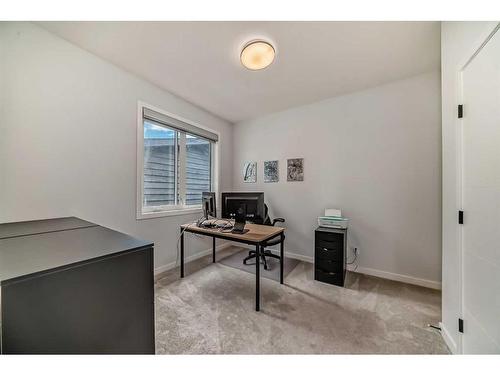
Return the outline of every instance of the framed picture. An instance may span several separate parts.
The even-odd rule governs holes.
[[[257,179],[256,177],[257,173],[257,163],[255,162],[247,162],[244,164],[243,173],[243,181],[246,183],[255,183]]]
[[[303,158],[295,158],[293,159],[287,159],[287,181],[303,181],[304,179],[304,171]]]
[[[274,160],[272,161],[264,161],[264,182],[278,182],[279,180],[279,173],[278,160]]]

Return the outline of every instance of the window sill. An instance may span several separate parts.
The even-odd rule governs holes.
[[[139,220],[158,218],[164,217],[175,216],[189,215],[196,214],[201,214],[202,212],[201,207],[195,207],[191,208],[176,209],[161,211],[157,211],[138,213],[136,219]]]

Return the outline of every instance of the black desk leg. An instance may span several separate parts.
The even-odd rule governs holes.
[[[213,263],[217,262],[216,261],[216,239],[217,238],[213,237]]]
[[[180,230],[181,231],[180,238],[180,277],[183,278],[184,278],[184,232],[182,227]]]
[[[284,279],[283,275],[284,271],[284,235],[282,232],[280,235],[280,278],[280,283],[282,284],[284,283]]]
[[[260,244],[256,245],[256,301],[255,299],[256,307],[256,311],[260,311]]]

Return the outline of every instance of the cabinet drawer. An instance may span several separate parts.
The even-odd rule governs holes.
[[[315,270],[315,280],[323,282],[340,286],[343,286],[344,281],[343,278],[343,273],[341,272],[330,272],[320,269],[322,268],[316,267]]]
[[[335,248],[335,249],[323,247],[316,246],[315,251],[315,258],[318,259],[324,259],[336,261],[341,262],[343,261],[343,252],[342,248]]]
[[[331,249],[338,249],[342,250],[343,246],[343,241],[334,239],[332,240],[317,238],[315,242],[317,247]]]
[[[328,232],[316,231],[315,234],[316,239],[322,239],[328,241],[333,241],[342,242],[343,240],[344,234],[342,233],[332,233]]]
[[[343,262],[329,260],[323,259],[316,259],[315,267],[327,272],[339,273],[343,273]]]
[[[315,242],[316,240],[316,246],[325,247],[329,249],[338,249],[344,247],[344,236],[340,234],[334,233],[316,233]]]

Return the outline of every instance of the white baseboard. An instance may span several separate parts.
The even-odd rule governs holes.
[[[347,265],[347,271],[369,275],[391,280],[425,287],[438,290],[441,290],[441,282],[434,281],[401,274],[393,273],[376,269],[363,267],[359,267],[354,271],[354,265]],[[308,263],[314,263],[314,259],[313,257],[295,253],[285,250],[286,257],[296,259]],[[210,253],[211,249],[210,249],[186,259],[186,262],[199,258]],[[235,246],[252,249],[255,247],[248,245],[239,244]],[[235,245],[235,244],[228,243],[217,247],[218,252],[219,247],[224,248]],[[175,267],[175,262],[163,267],[171,267],[164,269],[167,270]],[[269,248],[276,253],[277,249]],[[160,271],[164,273],[164,270]]]
[[[354,271],[355,266],[351,265],[347,265],[347,269],[351,272],[355,272],[378,277],[396,281],[404,282],[410,284],[417,285],[439,290],[441,289],[441,283],[434,281],[425,279],[417,278],[410,276],[400,274],[392,273],[375,269],[363,267],[359,267]],[[304,255],[286,252],[286,256],[292,258],[300,260],[306,262],[310,263],[314,263],[313,257],[305,256]]]
[[[355,272],[378,277],[387,279],[430,288],[433,289],[441,290],[441,283],[435,281],[413,277],[411,276],[393,273],[370,268],[362,267],[358,267]],[[306,256],[301,254],[293,253],[285,250],[287,257],[300,260],[309,263],[314,263],[314,258],[310,256]],[[348,264],[347,268],[349,271],[354,272],[354,266]],[[274,251],[276,249],[271,249]]]
[[[307,256],[301,254],[291,253],[287,251],[285,251],[286,257],[299,260],[308,263],[314,263],[314,261],[313,257]]]
[[[434,281],[425,279],[417,278],[411,276],[393,273],[388,272],[370,268],[362,267],[358,267],[355,272],[378,277],[396,281],[404,282],[410,284],[417,285],[439,290],[441,289],[441,283]],[[309,263],[314,263],[314,258],[300,254],[292,253],[286,250],[286,257],[297,259]],[[348,264],[347,268],[349,271],[354,272],[354,266]]]
[[[394,273],[389,272],[375,269],[371,268],[361,267],[357,267],[356,271],[353,270],[356,268],[354,265],[348,265],[347,268],[348,271],[355,272],[378,277],[391,280],[398,281],[406,283],[425,287],[438,290],[441,290],[441,282],[426,279],[418,278],[412,276]]]
[[[178,266],[175,261],[161,266],[156,267],[154,270],[154,275],[157,276]],[[212,250],[212,248],[207,249],[185,258],[185,263],[187,263],[205,256],[211,254]],[[227,242],[220,245],[216,246],[216,252],[218,252],[233,245],[232,243],[228,242]]]
[[[450,350],[452,354],[459,354],[458,352],[458,348],[456,343],[453,339],[446,327],[444,326],[442,322],[440,322],[439,325],[441,329],[441,334],[446,344]]]

